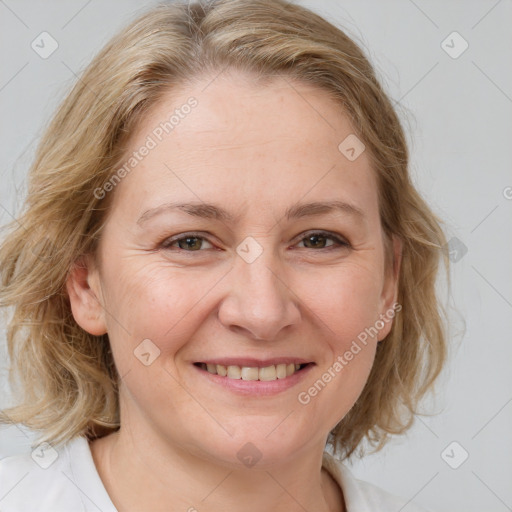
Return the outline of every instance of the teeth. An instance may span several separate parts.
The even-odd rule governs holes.
[[[250,380],[255,381],[253,380],[258,380],[259,376],[259,369],[256,367],[242,367],[241,370],[241,376],[242,380],[246,380],[248,381]]]
[[[293,364],[295,363],[273,365],[261,368],[255,367],[240,367],[235,365],[223,366],[225,365],[204,364],[203,362],[202,367],[210,373],[234,379],[240,379],[248,381],[260,380],[261,381],[272,381],[278,379],[283,379],[292,375],[300,369],[300,364]]]
[[[276,380],[277,378],[276,366],[272,364],[272,366],[261,368],[259,370],[259,380],[264,381],[269,381]]]
[[[241,377],[241,369],[239,366],[231,365],[227,367],[227,375],[229,378],[236,379],[240,379]]]
[[[282,379],[286,377],[287,375],[287,370],[286,372],[287,365],[285,364],[279,364],[277,365],[276,366],[276,375],[278,379]]]

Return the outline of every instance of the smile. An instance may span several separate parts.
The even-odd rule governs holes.
[[[311,363],[304,364],[292,363],[285,364],[285,363],[263,366],[265,367],[253,366],[248,366],[228,365],[204,363],[195,363],[195,365],[211,374],[230,379],[249,381],[274,381],[280,379],[285,379],[300,371]]]

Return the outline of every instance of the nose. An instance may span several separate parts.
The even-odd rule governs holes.
[[[244,336],[259,340],[271,340],[277,338],[281,331],[292,326],[298,325],[301,318],[299,304],[299,300],[286,280],[284,272],[272,260],[272,256],[266,257],[271,251],[267,250],[257,259],[250,264],[237,256],[234,267],[230,274],[229,291],[220,305],[218,314],[220,322],[228,329],[239,331]]]

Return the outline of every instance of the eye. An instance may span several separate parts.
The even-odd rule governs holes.
[[[325,249],[329,250],[338,248],[343,247],[350,247],[350,244],[336,235],[326,232],[322,231],[308,232],[305,237],[303,237],[299,243],[305,243],[305,248],[310,249]],[[335,241],[330,245],[326,245],[328,240]],[[337,245],[338,247],[334,247]]]
[[[171,250],[180,250],[188,252],[199,252],[203,249],[210,249],[214,247],[206,238],[201,236],[197,233],[189,233],[182,236],[170,238],[165,240],[160,244],[161,248]],[[341,238],[331,233],[322,231],[313,231],[308,233],[300,240],[299,244],[304,243],[306,249],[318,249],[331,250],[344,247],[350,247],[349,243]],[[209,244],[211,247],[204,247],[204,243]],[[330,245],[327,241],[331,241]]]
[[[194,233],[190,233],[185,235],[178,238],[174,238],[168,239],[161,243],[161,247],[165,249],[171,249],[175,244],[179,244],[178,245],[177,249],[183,250],[189,252],[195,252],[200,250],[204,242],[208,243],[212,247],[210,243],[205,238],[198,235]]]

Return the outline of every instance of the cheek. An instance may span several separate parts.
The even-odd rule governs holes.
[[[315,287],[307,287],[305,282],[300,295],[307,298],[304,302],[312,312],[321,331],[313,335],[315,340],[323,345],[324,356],[317,370],[299,392],[297,402],[306,408],[323,423],[332,428],[345,416],[360,395],[365,385],[373,364],[377,343],[375,324],[379,316],[379,280],[369,267],[354,266],[335,272],[331,272],[322,279],[317,275]]]
[[[190,406],[188,395],[183,393],[179,370],[174,363],[175,357],[191,338],[200,324],[198,316],[202,310],[201,298],[205,295],[204,286],[209,284],[208,290],[216,283],[212,276],[198,279],[191,279],[184,269],[179,270],[167,268],[150,263],[136,268],[127,266],[110,275],[118,276],[111,283],[107,306],[112,314],[109,317],[109,337],[115,363],[124,384],[122,391],[123,396],[144,408],[146,404],[159,404],[168,403],[169,397],[173,397],[172,403],[165,406],[175,411]],[[200,422],[202,411],[198,409],[190,412],[195,414]]]
[[[296,281],[294,288],[301,301],[308,307],[337,341],[333,342],[343,348],[347,340],[355,338],[365,329],[374,325],[379,316],[381,279],[370,265],[354,264],[348,264],[335,270],[331,269],[320,272],[310,274],[305,278]]]
[[[109,275],[115,276],[108,287],[107,307],[110,313],[109,330],[112,340],[122,340],[123,351],[126,351],[127,337],[131,340],[132,350],[144,339],[149,339],[156,344],[162,353],[174,353],[184,341],[200,323],[198,317],[204,309],[203,297],[214,287],[219,278],[215,272],[196,272],[186,268],[179,269],[152,262],[145,264],[130,265],[126,261],[125,264]],[[114,341],[113,345],[121,343]]]

